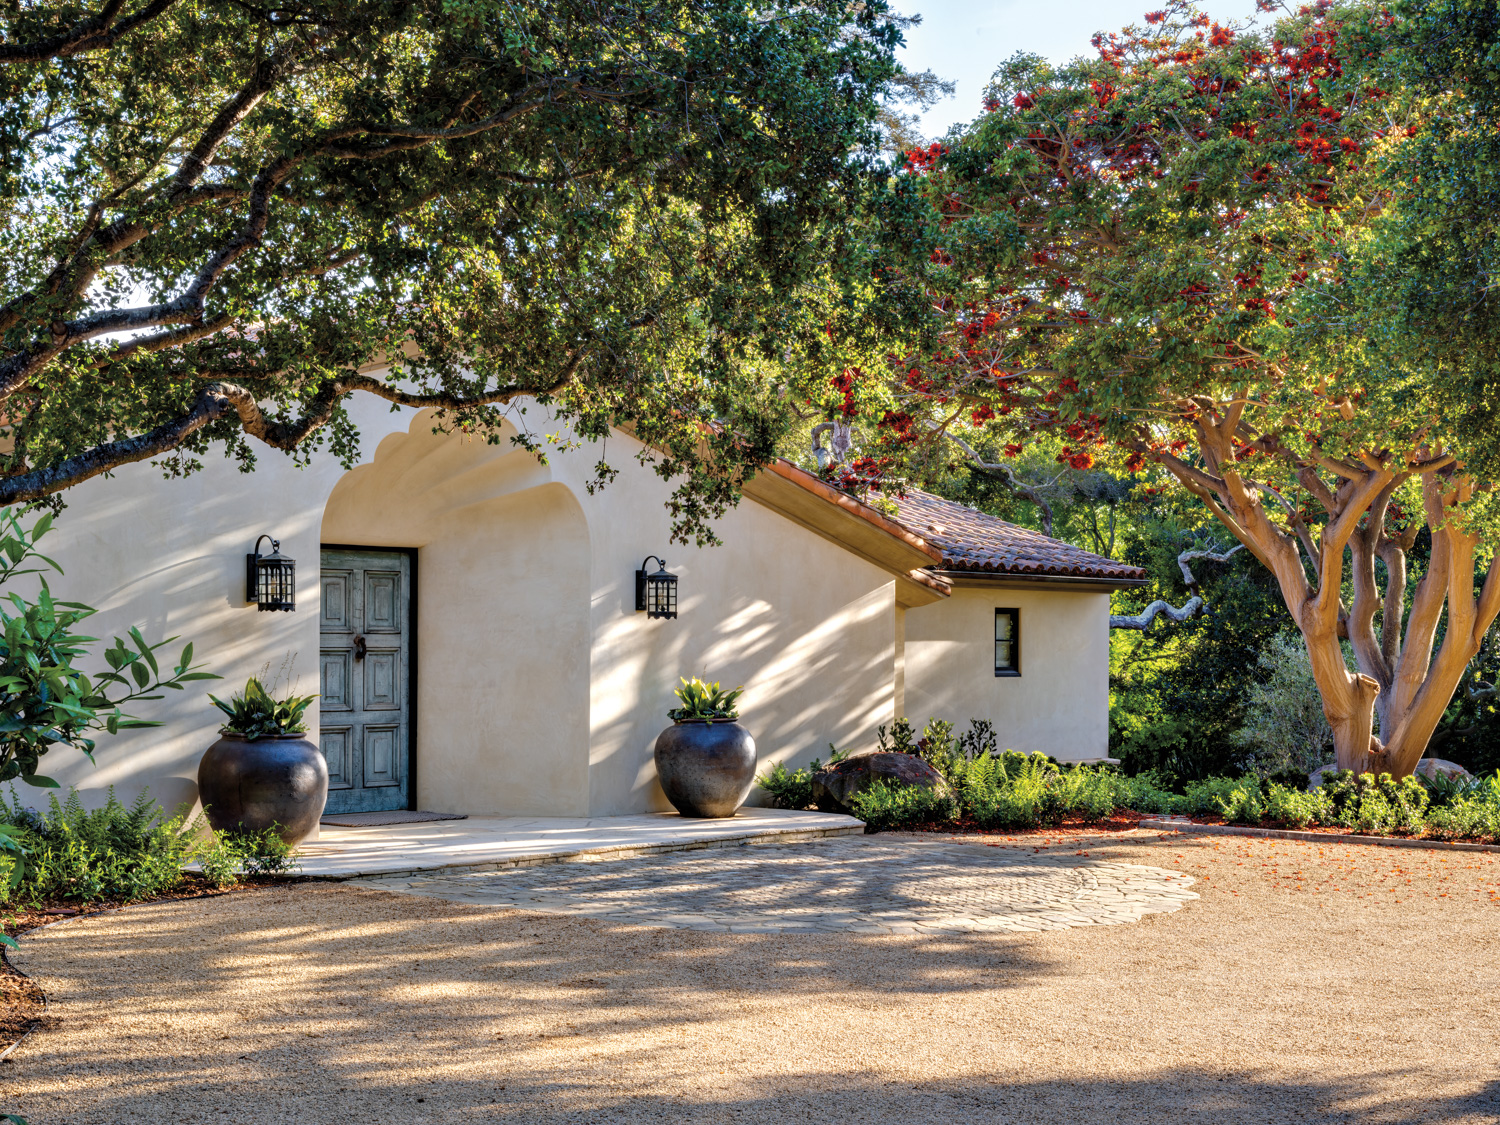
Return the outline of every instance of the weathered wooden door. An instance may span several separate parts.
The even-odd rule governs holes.
[[[322,749],[327,759],[330,781],[327,811],[333,813],[398,810],[412,807],[411,714],[412,590],[411,559],[405,552],[324,549],[321,558],[321,591],[320,716]]]

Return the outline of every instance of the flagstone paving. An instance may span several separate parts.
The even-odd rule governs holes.
[[[358,884],[468,904],[561,913],[650,926],[724,932],[790,933],[807,932],[910,933],[1055,930],[1136,922],[1145,914],[1175,911],[1197,897],[1191,877],[1157,868],[1070,856],[1030,855],[1007,848],[860,837],[845,837],[790,844],[753,845],[590,862],[569,862],[463,875],[423,874],[358,880]]]

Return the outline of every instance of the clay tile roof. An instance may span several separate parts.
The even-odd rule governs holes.
[[[1067,543],[954,502],[915,489],[897,500],[899,522],[943,552],[943,569],[1026,575],[1043,575],[1132,581],[1146,579],[1146,571],[1097,555]]]

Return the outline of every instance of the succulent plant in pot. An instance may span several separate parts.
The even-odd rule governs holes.
[[[673,690],[683,706],[667,711],[668,717],[678,723],[699,721],[706,722],[732,722],[738,719],[737,701],[744,689],[739,687],[731,691],[721,689],[718,682],[709,684],[696,677],[690,680],[682,679],[683,687]]]
[[[210,699],[227,717],[218,740],[203,756],[198,773],[200,797],[210,824],[216,831],[260,834],[273,827],[286,843],[293,845],[313,833],[326,801],[329,779],[326,761],[320,749],[306,737],[305,713],[316,695],[275,698],[256,677],[250,677],[244,690],[225,701],[211,695]]]
[[[733,817],[753,787],[757,759],[755,743],[748,731],[738,723],[737,701],[744,689],[723,690],[718,682],[708,683],[696,677],[682,680],[682,686],[674,691],[681,705],[667,712],[674,725],[663,731],[656,740],[654,753],[659,780],[667,797],[683,816],[708,818]]]
[[[318,696],[289,696],[283,700],[276,700],[255,677],[250,677],[243,693],[233,695],[228,703],[210,694],[209,699],[229,717],[221,728],[221,732],[236,734],[252,741],[262,738],[302,734],[306,732],[305,710]]]

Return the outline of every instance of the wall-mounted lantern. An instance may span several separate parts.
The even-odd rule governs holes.
[[[663,560],[655,556],[648,556],[636,573],[636,610],[646,612],[648,618],[677,618],[677,576],[667,571]],[[647,566],[653,560],[659,563],[659,570],[648,573]]]
[[[254,551],[246,556],[246,601],[255,603],[259,611],[293,611],[295,607],[295,561],[279,553],[279,541],[263,533],[257,540]],[[268,555],[260,555],[259,548],[261,540],[269,540],[273,551]]]

